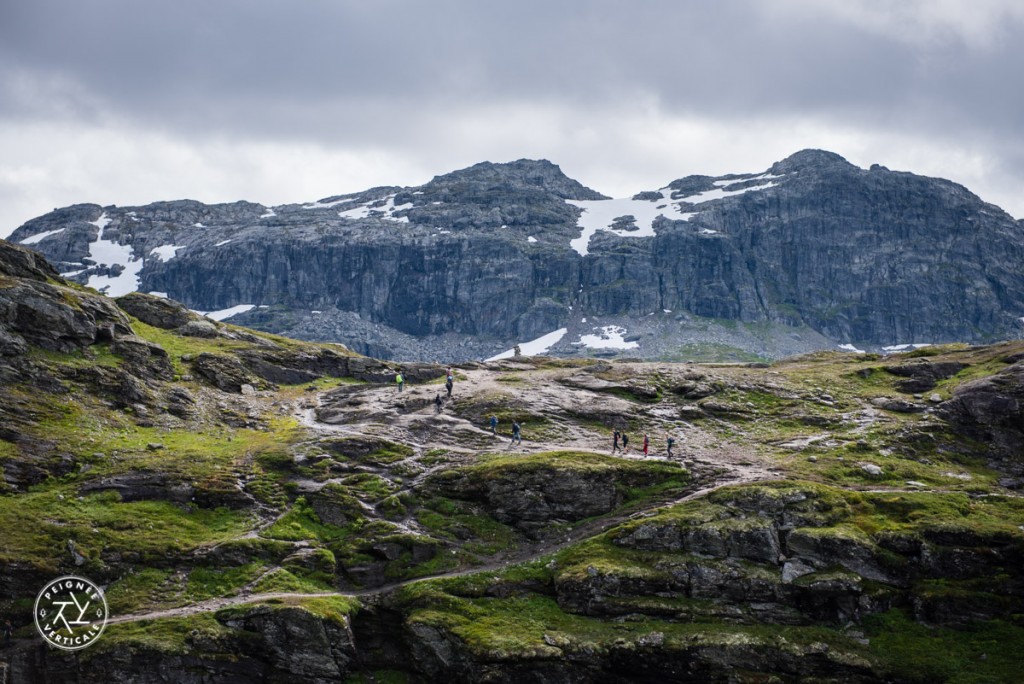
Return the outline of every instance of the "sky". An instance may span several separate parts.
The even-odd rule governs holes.
[[[248,200],[268,205],[308,201],[383,185],[411,186],[482,161],[547,158],[585,185],[612,197],[626,197],[687,175],[759,172],[802,148],[828,149],[865,168],[873,164],[956,181],[1020,219],[1024,211],[1024,1],[1007,0],[352,0],[182,0],[154,3],[131,0],[0,0],[0,237],[51,209],[81,202],[123,206],[186,198],[210,203]]]

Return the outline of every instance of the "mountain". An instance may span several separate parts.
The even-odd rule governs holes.
[[[946,345],[890,355],[820,352],[771,364],[695,364],[532,357],[455,365],[452,397],[436,408],[445,366],[418,363],[386,364],[334,345],[301,342],[203,318],[170,300],[138,293],[109,298],[64,279],[35,252],[0,240],[0,615],[14,623],[13,640],[0,639],[0,683],[199,682],[551,682],[760,682],[840,684],[1020,681],[1024,620],[1024,340],[985,346]],[[48,648],[34,625],[35,597],[52,579],[85,576],[104,589],[110,620],[103,632],[79,652]],[[612,430],[628,433],[629,448],[614,449]],[[513,420],[521,425],[522,442],[509,443]],[[392,378],[397,370],[408,380],[401,391]]]
[[[412,188],[382,187],[303,204],[272,207],[249,203],[206,205],[190,201],[162,202],[140,207],[74,205],[27,222],[10,239],[41,251],[69,278],[118,295],[135,289],[162,293],[193,308],[261,329],[313,340],[333,340],[378,357],[445,361],[487,357],[533,340],[556,355],[620,355],[670,359],[774,357],[844,344],[868,350],[889,346],[956,341],[981,342],[1022,336],[1024,326],[1024,224],[950,181],[874,167],[861,170],[834,153],[806,149],[759,173],[685,177],[626,199],[610,199],[577,183],[547,161],[478,164]]]

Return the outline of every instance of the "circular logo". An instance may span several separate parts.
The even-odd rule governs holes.
[[[102,633],[108,620],[108,608],[101,588],[87,579],[75,576],[64,576],[50,582],[38,593],[34,608],[34,618],[37,629],[44,639],[52,646],[71,651],[82,649],[92,644]]]

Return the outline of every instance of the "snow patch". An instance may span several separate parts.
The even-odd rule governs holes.
[[[25,245],[34,245],[49,237],[63,232],[66,228],[61,228],[49,231],[48,231],[32,236],[21,241],[20,244]]]
[[[527,241],[530,243],[535,243],[539,241],[534,237],[532,236],[528,236]]]
[[[863,354],[867,352],[854,346],[853,344],[848,343],[838,345],[838,348],[842,350],[859,354]]]
[[[233,241],[231,240],[233,239],[227,239],[218,242],[214,244],[214,247],[217,247],[225,245]]]
[[[274,217],[277,215],[276,214],[273,208],[267,208],[267,211],[259,216],[260,219]]]
[[[535,356],[544,354],[554,345],[562,339],[567,332],[567,328],[561,328],[557,330],[531,341],[520,344],[520,351],[525,356]],[[514,357],[514,349],[510,349],[486,360],[492,361]]]
[[[155,248],[150,251],[151,256],[156,256],[163,261],[168,261],[176,257],[178,251],[187,247],[186,245],[179,246],[173,245],[164,245],[159,247]]]
[[[351,219],[374,218],[409,223],[408,216],[393,216],[397,212],[411,209],[415,206],[411,202],[396,206],[394,202],[396,195],[392,194],[384,198],[385,202],[384,206],[373,206],[380,200],[372,200],[361,205],[338,212],[338,217]]]
[[[122,245],[115,240],[104,240],[106,226],[112,221],[105,212],[95,221],[90,223],[100,228],[97,240],[91,243],[88,258],[98,265],[112,266],[119,265],[123,268],[118,276],[100,275],[91,275],[86,285],[113,297],[121,296],[137,290],[139,283],[139,274],[143,267],[143,259],[133,257],[132,246]]]
[[[891,353],[905,351],[912,349],[916,349],[931,346],[931,343],[909,343],[903,344],[882,347],[883,351]]]
[[[597,349],[607,348],[616,349],[632,349],[640,347],[637,341],[626,342],[623,338],[627,329],[615,325],[601,326],[599,334],[593,335],[582,335],[578,344],[588,348]]]
[[[103,212],[100,217],[96,220],[88,223],[92,225],[96,226],[102,231],[108,225],[112,222],[112,219],[107,216],[106,212]],[[128,216],[135,218],[137,212],[128,212]]]
[[[166,299],[168,298],[168,294],[169,293],[163,292],[152,291],[147,294],[161,298]]]
[[[310,209],[331,208],[341,204],[357,201],[353,198],[345,198],[327,202],[319,201],[304,205],[302,205],[302,209]]]
[[[197,222],[192,225],[195,227],[202,228],[206,227],[201,222]]]
[[[700,212],[683,212],[682,203],[699,204],[727,197],[770,188],[778,184],[773,181],[783,176],[767,174],[714,181],[715,188],[680,199],[671,199],[672,189],[668,187],[658,190],[662,197],[654,200],[615,199],[607,200],[566,200],[566,202],[583,210],[576,224],[581,230],[580,237],[571,241],[569,245],[582,256],[587,256],[590,238],[599,230],[604,230],[623,237],[649,237],[654,235],[653,223],[657,217],[662,216],[674,220],[688,221]],[[633,215],[637,230],[625,231],[611,228],[615,218]],[[729,189],[737,185],[761,180],[769,182],[733,190]],[[706,232],[702,234],[713,234],[717,231]]]
[[[251,304],[241,304],[225,309],[207,312],[201,311],[194,312],[216,321],[222,321],[242,313],[245,313],[257,307]]]
[[[755,191],[767,189],[775,186],[778,184],[771,181],[765,184],[748,187],[735,190],[729,190],[725,188],[717,188],[701,192],[701,193],[676,200],[678,202],[685,202],[693,204],[700,204],[706,202]],[[752,179],[741,179],[728,182],[732,185]]]

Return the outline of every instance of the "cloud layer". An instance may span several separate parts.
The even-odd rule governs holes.
[[[758,171],[805,146],[832,149],[863,167],[872,163],[954,179],[1019,217],[1024,215],[1024,91],[1015,86],[1024,63],[1024,6],[1013,0],[908,0],[897,4],[875,0],[721,0],[717,2],[532,0],[509,3],[450,0],[303,1],[235,0],[140,3],[127,0],[39,0],[0,7],[0,236],[52,207],[86,201],[122,205],[188,197],[210,202],[247,199],[267,204],[302,201],[383,184],[413,184],[480,161],[542,156],[559,164],[570,175],[608,195],[628,195],[688,174]]]

